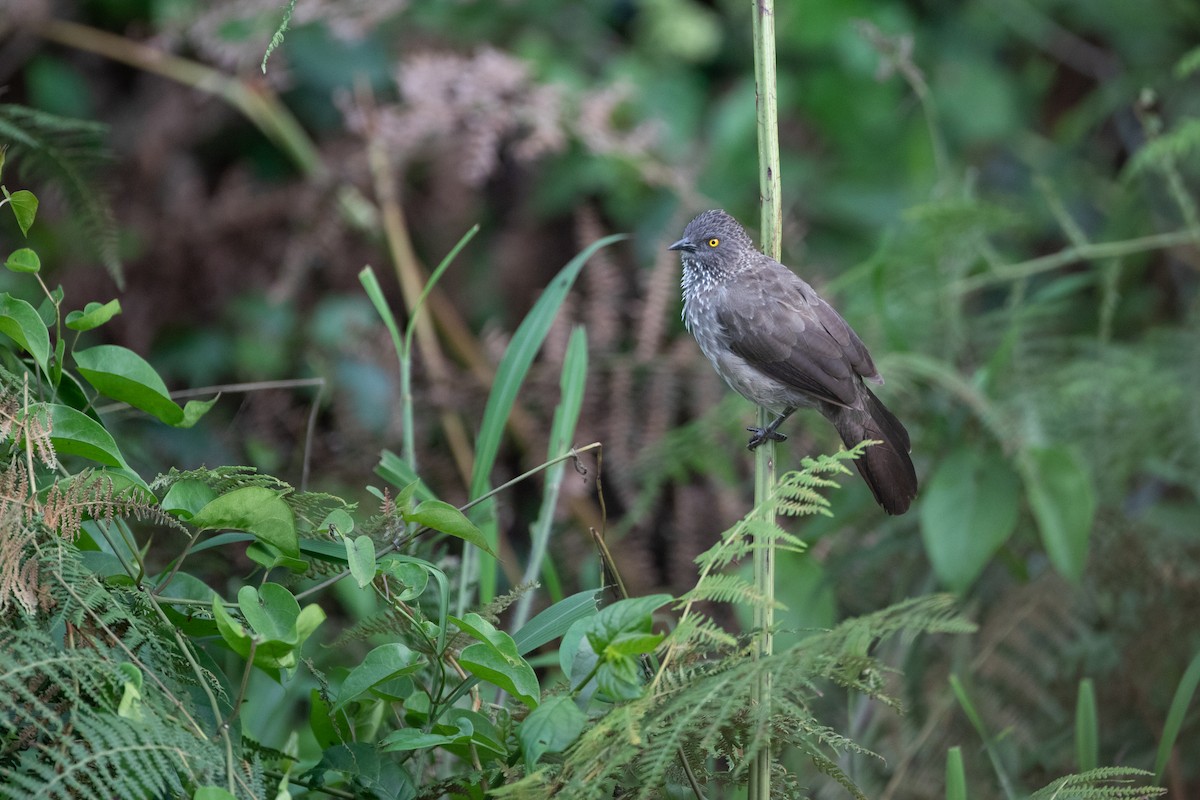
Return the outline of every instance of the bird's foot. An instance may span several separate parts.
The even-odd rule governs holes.
[[[752,451],[762,444],[769,440],[780,442],[787,441],[787,436],[771,428],[749,427],[745,429],[753,434],[749,441],[747,448]]]

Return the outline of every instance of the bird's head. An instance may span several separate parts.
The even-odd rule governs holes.
[[[682,238],[667,249],[679,251],[685,266],[724,272],[734,271],[743,261],[742,255],[748,250],[753,250],[753,244],[749,236],[739,223],[723,210],[710,210],[697,215],[686,227]]]

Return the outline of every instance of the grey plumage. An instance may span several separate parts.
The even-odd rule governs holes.
[[[712,209],[699,215],[687,225],[682,238],[668,249],[680,251],[683,268],[683,319],[701,348],[723,379],[744,397],[780,415],[765,429],[751,428],[750,450],[769,439],[785,440],[776,428],[799,407],[815,407],[831,422],[849,448],[866,439],[881,440],[854,463],[879,503],[890,514],[904,514],[918,490],[907,430],[863,382],[883,382],[864,344],[846,321],[805,282],[786,267],[758,251],[741,225],[724,211]]]

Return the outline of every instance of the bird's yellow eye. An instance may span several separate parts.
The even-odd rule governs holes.
[[[720,243],[720,239],[715,237],[709,239],[707,243],[710,248],[716,248]]]

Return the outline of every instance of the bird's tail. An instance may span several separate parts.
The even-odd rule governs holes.
[[[862,386],[862,401],[857,408],[825,406],[826,414],[835,426],[847,447],[853,447],[865,440],[878,440],[882,443],[871,446],[855,461],[855,465],[880,505],[888,514],[897,515],[906,512],[917,492],[918,484],[914,466],[909,456],[910,446],[909,435],[901,423],[867,387]]]

